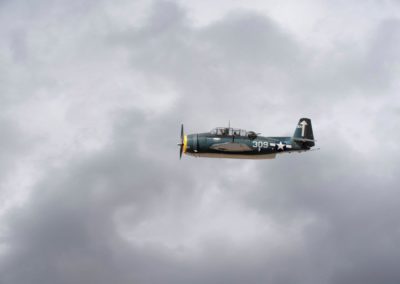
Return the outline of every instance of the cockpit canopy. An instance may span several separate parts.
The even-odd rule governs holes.
[[[213,135],[224,136],[242,136],[244,137],[248,135],[248,133],[246,130],[240,129],[236,129],[228,127],[218,127],[213,129],[209,132]]]

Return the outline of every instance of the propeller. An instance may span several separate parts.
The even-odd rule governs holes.
[[[181,131],[180,135],[181,143],[178,144],[178,146],[180,146],[179,156],[180,158],[181,159],[183,151],[184,145],[184,127],[182,123],[181,125]]]

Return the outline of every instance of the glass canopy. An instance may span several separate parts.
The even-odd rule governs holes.
[[[242,129],[236,129],[228,127],[218,127],[211,130],[210,133],[214,135],[225,136],[247,136],[247,131]]]

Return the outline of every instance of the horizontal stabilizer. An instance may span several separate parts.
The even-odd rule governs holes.
[[[312,139],[298,138],[293,137],[292,140],[302,142],[314,142],[315,144],[316,140]]]

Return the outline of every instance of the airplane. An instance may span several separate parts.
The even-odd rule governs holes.
[[[183,123],[181,126],[181,143],[177,144],[180,146],[180,160],[183,153],[196,157],[224,158],[243,159],[274,159],[276,155],[282,153],[303,152],[308,151],[315,146],[315,142],[312,128],[311,119],[307,118],[302,118],[298,121],[293,137],[264,137],[253,131],[248,131],[241,129],[237,129],[229,127],[217,127],[206,133],[202,133],[185,135]]]

